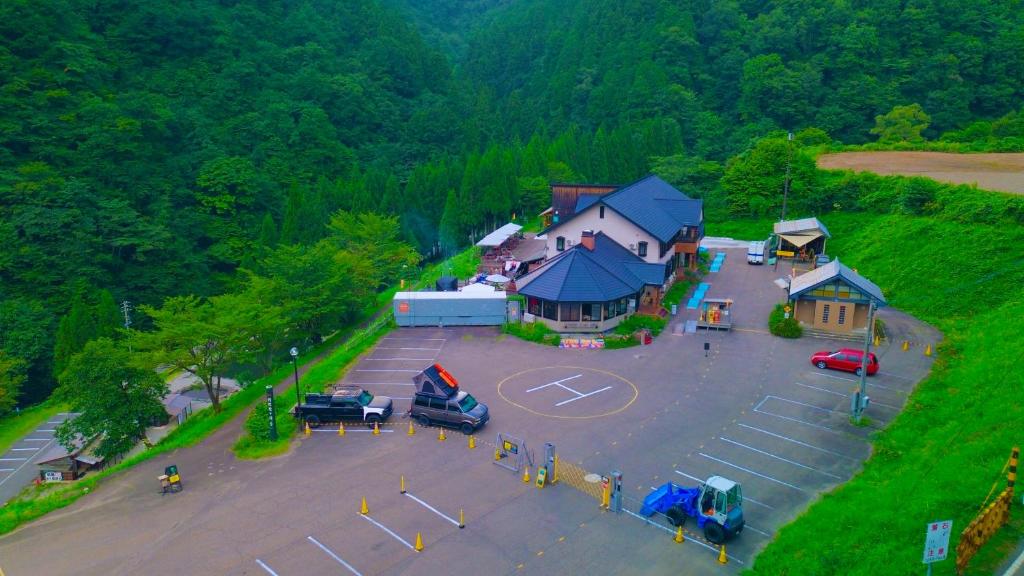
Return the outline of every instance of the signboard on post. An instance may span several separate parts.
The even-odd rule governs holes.
[[[926,538],[923,559],[923,563],[929,564],[947,559],[948,547],[952,524],[952,520],[931,522],[926,529]]]
[[[274,394],[273,387],[267,386],[266,388],[268,413],[269,419],[269,439],[272,441],[276,441],[278,437],[276,422],[276,416],[274,406]]]

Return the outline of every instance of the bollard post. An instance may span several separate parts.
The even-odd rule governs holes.
[[[459,528],[462,529],[465,527],[464,518],[464,512],[462,508],[460,508],[459,513]]]
[[[902,351],[907,351],[909,348],[909,342],[906,340],[904,340],[901,347]]]
[[[499,448],[495,448],[494,456],[494,460],[495,462],[500,461],[501,457],[501,452]]]
[[[405,494],[406,492],[404,477],[404,475],[403,475],[401,476],[400,477],[400,494]]]
[[[600,507],[605,509],[609,508],[610,504],[610,478],[602,476],[601,482],[602,486],[602,494]]]
[[[554,455],[552,467],[553,468],[552,475],[551,484],[557,483],[558,479],[558,458],[557,453]]]

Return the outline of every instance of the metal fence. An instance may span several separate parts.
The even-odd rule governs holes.
[[[962,573],[973,556],[1000,528],[1008,522],[1013,492],[1012,488],[1007,488],[974,519],[962,533],[959,543],[956,549],[956,565],[958,573]]]

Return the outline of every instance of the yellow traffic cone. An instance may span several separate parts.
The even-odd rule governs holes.
[[[380,435],[380,431],[378,421],[377,423],[375,420],[372,434],[375,435]]]
[[[341,437],[345,436],[345,431],[343,423],[339,423],[339,425],[338,436]]]
[[[495,448],[494,457],[495,462],[500,461],[501,457],[501,453],[499,448]]]
[[[444,441],[446,440],[446,436],[444,432],[444,428],[442,426],[439,430],[438,440],[440,441]]]
[[[414,548],[416,552],[421,552],[424,548],[421,533],[417,532]]]
[[[726,547],[724,543],[720,547],[720,551],[718,561],[721,564],[727,564],[728,558],[726,552]]]
[[[304,435],[308,438],[311,434],[311,430],[310,426],[308,422],[305,423],[304,431]]]
[[[677,543],[683,543],[684,541],[684,535],[682,526],[681,525],[677,527],[677,531],[674,540]]]
[[[932,349],[930,344],[928,345],[927,345],[924,352],[925,356],[931,356],[932,354]]]
[[[880,345],[880,339],[879,335],[876,334],[874,337],[873,341],[873,345],[877,347],[878,346]]]
[[[369,511],[366,499],[363,497],[361,501],[361,503],[360,514],[365,515],[367,515]]]
[[[414,429],[412,421],[410,421],[409,424],[407,434],[409,436],[413,436],[415,433],[415,429]]]
[[[523,482],[525,483],[529,483],[530,481],[530,475],[528,466],[524,467]]]
[[[907,351],[909,348],[909,342],[906,340],[904,340],[901,347],[903,351]]]
[[[475,437],[472,435],[469,436],[468,444],[468,448],[471,449],[475,449],[476,446],[475,441]]]

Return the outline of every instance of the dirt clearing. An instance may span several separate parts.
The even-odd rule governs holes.
[[[974,184],[983,189],[1024,194],[1024,153],[957,154],[953,153],[902,151],[879,151],[875,152],[849,152],[823,155],[818,158],[818,166],[823,169],[849,169],[857,172],[866,171],[887,175],[921,176],[957,184]]]

